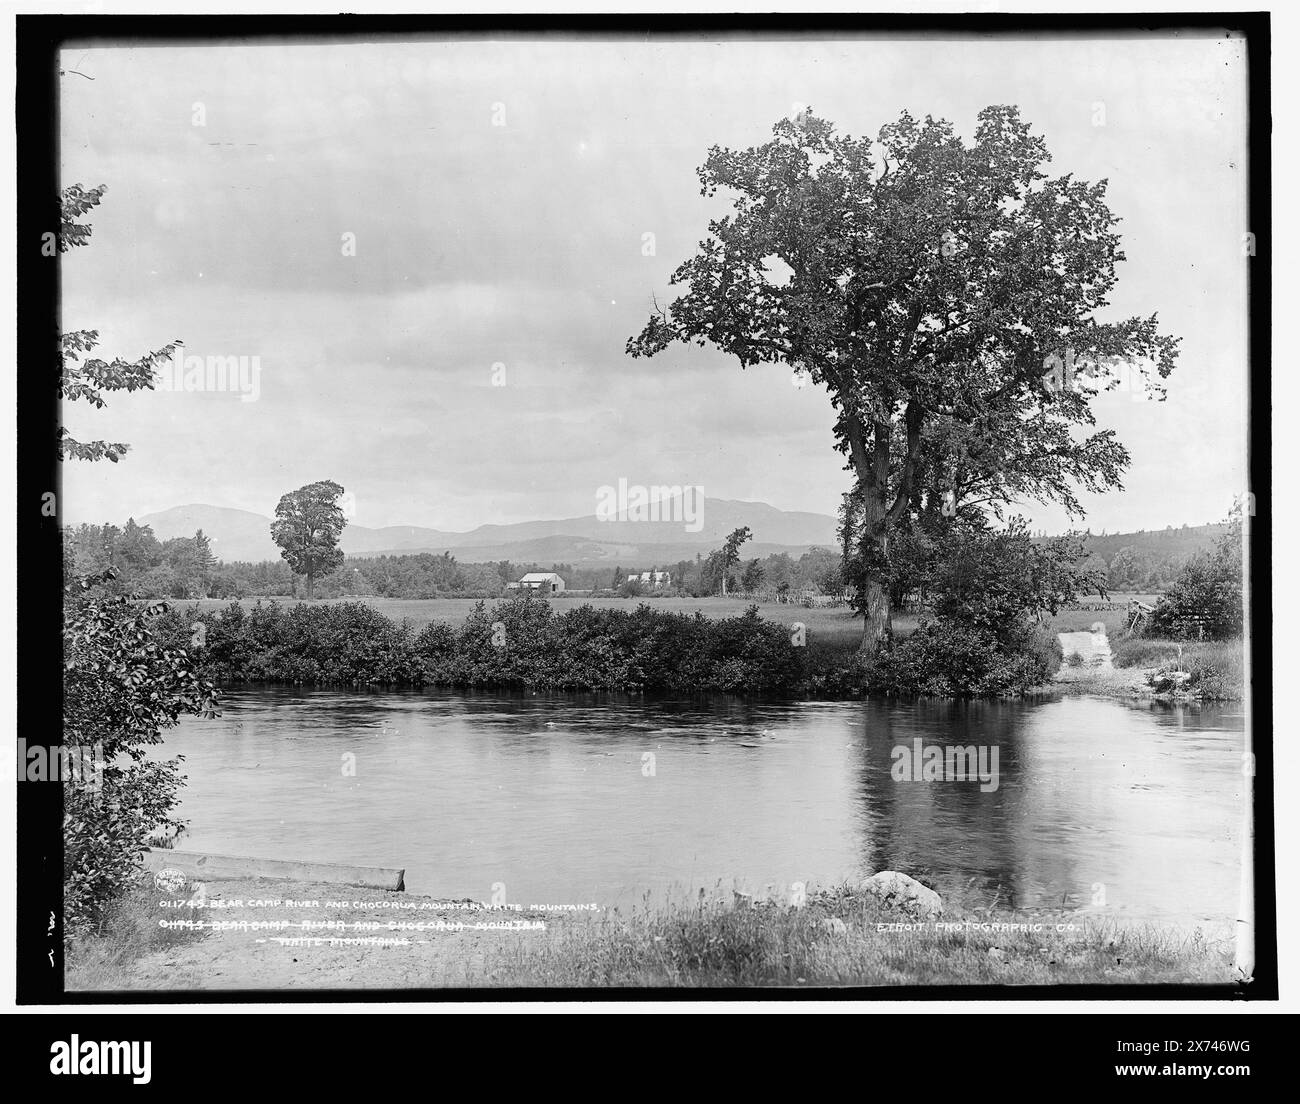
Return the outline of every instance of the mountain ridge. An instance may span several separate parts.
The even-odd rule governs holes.
[[[705,505],[705,524],[698,533],[685,532],[681,522],[604,521],[591,517],[483,525],[463,533],[420,526],[364,527],[349,522],[340,541],[346,554],[353,557],[449,552],[462,562],[568,563],[578,566],[608,566],[647,567],[691,559],[717,548],[731,529],[749,524],[754,538],[743,547],[746,558],[785,552],[796,557],[812,547],[838,548],[835,519],[824,514],[780,510],[765,503],[710,499]],[[214,554],[225,562],[280,561],[279,549],[270,538],[271,517],[243,509],[192,503],[138,516],[137,524],[149,525],[160,540],[192,535],[199,528],[211,537]],[[1188,549],[1218,536],[1223,524],[1211,521],[1200,525],[1090,535],[1087,550],[1107,560],[1125,543],[1152,550],[1185,545]]]
[[[595,516],[486,524],[461,533],[420,526],[367,527],[348,522],[339,545],[348,556],[397,555],[448,551],[465,561],[526,560],[613,562],[620,560],[689,558],[717,547],[734,528],[748,524],[753,534],[751,548],[770,547],[777,552],[836,545],[836,519],[810,512],[780,510],[765,503],[711,498],[704,503],[698,532],[691,532],[682,520],[635,521],[622,518],[604,520]],[[191,503],[135,517],[137,524],[150,526],[159,540],[191,535],[200,528],[212,539],[213,553],[224,562],[279,560],[279,550],[270,537],[271,517],[243,509]]]

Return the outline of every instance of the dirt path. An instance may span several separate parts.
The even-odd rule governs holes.
[[[517,926],[537,922],[549,928],[575,914],[491,909],[407,894],[344,886],[258,879],[208,882],[205,886],[206,908],[176,913],[210,924],[237,924],[228,930],[210,930],[197,940],[144,956],[123,969],[123,984],[132,989],[178,990],[376,988],[436,988],[494,984],[483,972],[487,956],[514,941],[545,938],[545,930]],[[289,926],[242,930],[240,924]],[[422,925],[426,930],[402,930],[389,925]],[[406,940],[405,946],[364,941]]]
[[[1103,672],[1109,672],[1114,670],[1111,648],[1104,628],[1099,625],[1099,632],[1063,632],[1058,634],[1064,656],[1063,669],[1081,669],[1070,668],[1069,661],[1074,654],[1082,658],[1082,668]]]
[[[1114,666],[1111,649],[1105,631],[1103,627],[1099,632],[1065,632],[1057,634],[1065,658],[1053,681],[1053,685],[1074,693],[1124,698],[1151,697],[1152,693],[1146,679],[1151,669],[1134,667],[1118,668]],[[1070,666],[1070,657],[1077,654],[1083,662]]]

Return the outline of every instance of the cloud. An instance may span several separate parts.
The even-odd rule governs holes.
[[[1115,427],[1135,457],[1126,492],[1093,502],[1097,526],[1204,519],[1240,479],[1244,428],[1244,66],[1239,45],[1190,36],[1179,40],[1041,41],[499,41],[90,49],[78,64],[97,80],[65,82],[61,114],[63,179],[109,186],[89,245],[63,257],[65,326],[100,328],[104,355],[136,356],[178,336],[195,355],[258,356],[262,391],[255,404],[225,394],[114,394],[106,411],[68,410],[74,433],[133,442],[122,465],[68,468],[65,494],[111,518],[203,499],[268,511],[285,489],[329,475],[357,493],[360,524],[423,524],[451,528],[586,512],[593,487],[614,480],[704,484],[710,494],[832,513],[848,483],[824,392],[792,387],[788,369],[773,365],[746,370],[714,350],[677,346],[649,361],[628,359],[623,345],[641,326],[726,200],[701,198],[695,172],[713,143],[739,148],[765,141],[775,120],[806,102],[848,134],[872,133],[902,108],[949,117],[968,136],[984,104],[1014,101],[1050,144],[1054,172],[1109,179],[1128,254],[1114,298],[1116,314],[1152,312],[1184,340],[1182,362],[1164,406],[1102,405],[1099,423]],[[1105,126],[1094,126],[1094,102],[1105,101]]]

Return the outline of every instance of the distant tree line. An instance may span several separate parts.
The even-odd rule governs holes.
[[[63,529],[65,583],[89,575],[101,575],[113,568],[118,573],[110,588],[120,593],[132,592],[144,597],[169,598],[194,598],[226,595],[229,591],[229,569],[217,562],[208,537],[200,529],[191,537],[180,537],[159,541],[150,526],[141,526],[130,518],[125,526],[84,524]]]
[[[1175,583],[1186,566],[1221,539],[1227,528],[1224,523],[1213,525],[1175,528],[1111,535],[1091,536],[1086,545],[1088,556],[1105,564],[1109,588],[1113,591],[1156,593],[1164,591]]]
[[[307,580],[284,560],[255,562],[220,562],[213,556],[210,539],[200,530],[192,537],[159,541],[149,525],[140,526],[132,518],[125,526],[84,524],[64,529],[64,574],[69,580],[113,568],[117,573],[112,589],[146,598],[225,598],[291,596],[306,592]],[[516,565],[507,560],[483,564],[460,563],[451,553],[423,553],[347,559],[328,573],[312,580],[315,597],[377,596],[400,598],[430,598],[448,596],[493,597],[503,593],[506,583],[531,570],[555,570],[569,581],[578,574],[570,564]],[[603,582],[605,568],[598,571]]]
[[[701,597],[722,592],[726,547],[690,560],[614,568],[557,562],[548,563],[501,561],[462,564],[450,551],[349,558],[313,582],[314,596],[327,598],[374,596],[411,599],[445,597],[497,597],[527,572],[552,571],[561,574],[570,590],[635,597],[657,593]],[[146,598],[192,599],[291,596],[306,592],[305,579],[285,561],[221,562],[213,553],[210,538],[200,530],[192,536],[158,540],[151,527],[129,519],[124,526],[84,524],[64,529],[64,572],[67,580],[115,569],[114,591]],[[842,588],[839,553],[816,547],[796,559],[785,552],[741,563],[737,556],[725,569],[726,591],[768,596],[801,592],[836,593]],[[629,582],[627,576],[666,571],[671,581],[664,588]]]
[[[673,562],[605,566],[526,562],[461,563],[450,551],[347,558],[339,567],[315,581],[315,596],[327,598],[379,596],[392,598],[495,597],[504,594],[507,584],[532,571],[554,571],[564,578],[569,590],[632,597],[663,595],[701,597],[722,593],[724,548]],[[213,554],[210,538],[200,530],[192,536],[158,540],[151,527],[129,519],[124,526],[83,524],[65,529],[65,575],[68,579],[117,570],[116,590],[148,598],[222,598],[291,596],[305,591],[304,581],[285,561],[221,562]],[[1223,525],[1086,537],[1081,567],[1104,576],[1109,591],[1159,593],[1173,584],[1184,567],[1223,533]],[[726,569],[726,592],[764,600],[796,599],[805,594],[840,595],[847,584],[840,550],[816,546],[798,558],[784,552],[736,561]],[[919,528],[895,541],[892,597],[895,608],[915,608],[925,597],[921,581],[934,552],[934,538]],[[667,572],[670,582],[661,588],[628,579],[649,572]]]

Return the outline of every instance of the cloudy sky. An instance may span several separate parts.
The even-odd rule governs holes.
[[[433,41],[69,49],[63,64],[94,78],[62,77],[62,182],[107,186],[90,245],[64,256],[64,327],[100,329],[102,354],[134,357],[178,337],[191,355],[257,356],[259,396],[155,391],[113,396],[103,412],[75,404],[65,414],[73,435],[131,442],[121,464],[66,464],[63,502],[68,520],[116,520],[194,501],[271,513],[283,492],[328,477],[355,494],[357,524],[423,524],[445,529],[591,513],[601,484],[696,484],[709,495],[834,514],[849,479],[832,444],[829,400],[775,365],[746,371],[711,348],[677,347],[648,362],[622,352],[722,202],[702,199],[694,172],[713,143],[740,148],[765,142],[775,121],[804,103],[848,134],[873,133],[902,109],[949,118],[969,138],[981,106],[1013,102],[1049,142],[1053,172],[1108,179],[1128,258],[1112,301],[1116,317],[1159,311],[1164,329],[1183,337],[1181,361],[1163,405],[1115,392],[1098,403],[1099,424],[1116,429],[1134,457],[1124,492],[1085,499],[1092,528],[1113,531],[1218,520],[1245,479],[1246,282],[1245,55],[1240,41],[1187,36],[1119,39]],[[1061,510],[1030,507],[1035,527],[1063,529]]]

